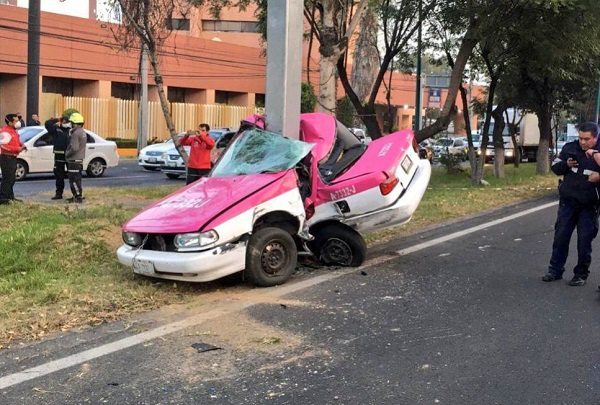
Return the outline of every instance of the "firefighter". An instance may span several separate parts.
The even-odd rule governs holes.
[[[45,126],[53,141],[54,166],[54,170],[56,189],[55,195],[50,199],[55,200],[59,200],[63,198],[63,193],[65,185],[65,179],[67,176],[67,168],[65,156],[65,152],[69,143],[69,134],[70,126],[69,117],[64,116],[59,119],[55,118],[50,119],[45,122]]]
[[[82,184],[82,179],[83,161],[85,157],[87,138],[86,132],[84,130],[84,117],[79,113],[73,113],[68,120],[72,126],[69,138],[69,144],[66,150],[65,155],[70,186],[73,197],[67,200],[68,202],[83,203]]]

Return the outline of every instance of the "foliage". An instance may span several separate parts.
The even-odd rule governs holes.
[[[303,82],[301,86],[301,112],[304,113],[314,112],[317,102],[317,95],[316,97],[313,87],[309,83]]]
[[[338,100],[337,105],[336,114],[336,118],[347,127],[354,127],[354,120],[356,112],[354,108],[352,103],[347,96],[346,96]]]
[[[461,167],[461,163],[466,160],[466,156],[464,153],[454,154],[447,152],[442,153],[439,159],[441,164],[444,166],[449,174],[457,173],[462,171]]]
[[[79,111],[77,109],[73,108],[68,108],[64,110],[62,114],[62,117],[69,117],[73,114],[75,113],[79,113]]]

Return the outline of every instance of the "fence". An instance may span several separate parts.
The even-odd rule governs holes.
[[[60,116],[66,108],[75,108],[86,118],[86,128],[104,137],[127,139],[136,139],[139,122],[139,101],[112,98],[108,99],[76,97],[64,97],[59,94],[43,93],[41,103],[42,107],[40,110],[44,119],[50,116]],[[252,114],[261,112],[255,107],[219,105],[176,103],[170,103],[169,108],[177,132],[194,129],[201,123],[207,123],[213,128],[224,127],[237,128],[241,120]],[[149,102],[149,131],[146,138],[163,140],[168,138],[169,134],[159,102]]]

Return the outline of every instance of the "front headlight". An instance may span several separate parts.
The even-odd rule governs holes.
[[[175,247],[179,250],[192,250],[200,248],[206,246],[210,245],[218,241],[218,236],[217,231],[211,230],[206,232],[200,233],[195,233],[177,234],[174,239],[174,243]]]
[[[514,150],[506,150],[505,152],[506,156],[511,157],[512,157],[514,152],[512,151]]]
[[[130,245],[128,246],[139,247],[142,243],[142,239],[141,235],[137,233],[129,232],[124,231],[123,233],[122,231],[122,238],[125,244]]]

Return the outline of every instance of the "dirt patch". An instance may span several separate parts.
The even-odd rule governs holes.
[[[291,362],[296,363],[314,357],[328,355],[321,350],[316,350],[306,342],[304,337],[260,322],[242,313],[234,313],[189,329],[183,337],[170,337],[166,342],[168,346],[179,347],[184,346],[184,353],[172,354],[170,350],[165,351],[162,343],[156,343],[163,348],[156,351],[158,364],[170,364],[170,370],[162,370],[182,379],[187,383],[192,384],[210,381],[234,378],[249,368],[260,370],[276,369]],[[195,343],[204,343],[215,346],[221,349],[200,353],[191,345]],[[174,364],[171,360],[175,356],[183,361]]]
[[[105,226],[99,230],[99,235],[104,242],[106,243],[110,250],[115,251],[124,243],[121,237],[121,227],[114,225],[109,225]]]

